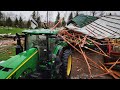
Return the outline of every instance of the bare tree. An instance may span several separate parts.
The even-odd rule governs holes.
[[[93,17],[94,16],[97,14],[97,11],[90,11],[90,15],[91,13]]]
[[[50,28],[52,26],[51,22],[52,24],[53,16],[53,11],[49,11],[48,16],[48,24]]]
[[[42,17],[38,16],[36,21],[38,24],[38,28],[41,28],[41,18]]]
[[[69,11],[71,12],[73,17],[75,17],[76,11]]]
[[[30,28],[31,24],[31,21],[29,19],[26,24],[26,27],[29,28]]]
[[[75,17],[79,15],[79,11],[72,11],[73,15],[73,17]]]
[[[53,11],[49,11],[48,15],[49,19],[49,21],[52,21],[53,17]]]
[[[76,15],[74,16],[78,16],[79,15],[79,11],[76,11]]]
[[[99,15],[100,17],[105,15],[105,11],[101,11],[99,12],[100,14]]]
[[[67,16],[68,11],[65,11],[64,14],[64,18],[66,22]]]
[[[10,16],[11,20],[15,20],[16,18],[15,19],[16,15],[14,13],[10,12],[6,14],[6,17],[9,18]]]
[[[40,16],[38,11],[37,10],[36,17],[38,18]]]

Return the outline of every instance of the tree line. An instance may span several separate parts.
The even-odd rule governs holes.
[[[22,17],[21,15],[18,19],[18,17],[14,17],[14,21],[12,18],[11,20],[11,17],[6,15],[0,11],[0,26],[4,26],[5,28],[5,26],[9,27],[24,28],[30,28],[31,27],[31,23],[30,19],[27,21],[25,21]],[[45,24],[47,27],[47,23],[43,23],[41,20],[41,16],[39,15],[38,11],[33,11],[32,15],[31,15],[34,20],[38,23],[38,28],[43,28]],[[53,22],[52,23],[53,25],[51,26],[53,26],[59,22],[60,18],[60,14],[58,11],[56,18],[57,19]],[[65,20],[64,16],[62,22],[56,27],[64,27],[67,23]],[[68,21],[72,19],[73,17],[73,16],[72,12],[71,12],[68,18]],[[48,24],[48,28],[49,26],[51,22],[49,22]],[[78,12],[75,14],[78,15]]]
[[[5,14],[0,11],[0,26],[16,27],[19,28],[30,28],[31,27],[31,23],[30,19],[27,21],[25,21],[22,17],[21,15],[18,19],[18,17],[13,17],[16,19],[12,20],[10,16],[3,15]],[[44,28],[44,24],[45,25],[48,27],[50,27],[49,24],[50,26],[50,22],[47,24],[42,22],[41,20],[41,16],[40,16],[38,11],[33,11],[32,15],[31,15],[34,20],[38,23],[38,28]],[[73,18],[79,15],[81,11],[70,11],[72,12],[68,15],[68,19],[69,20],[65,21],[65,17],[64,16],[62,22],[56,27],[64,27],[67,23],[68,22]],[[60,12],[58,12],[56,18],[54,23],[53,21],[53,25],[57,24],[59,22],[60,18]],[[90,11],[90,13],[93,17],[94,16],[99,12],[95,11]],[[104,11],[100,11],[99,16],[102,16],[106,13]]]
[[[19,18],[15,17],[15,20],[12,20],[10,16],[3,15],[5,14],[0,11],[0,26],[4,26],[5,28],[5,26],[12,27],[27,28],[31,27],[30,26],[30,20],[26,21],[25,22],[21,16]]]

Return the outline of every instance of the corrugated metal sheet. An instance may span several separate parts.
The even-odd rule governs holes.
[[[82,15],[77,16],[70,21],[70,23],[74,22],[75,23],[81,28],[96,20],[97,18],[97,17],[85,15],[81,14]]]
[[[81,32],[88,35],[98,39],[108,38],[106,37],[111,38],[120,38],[120,16],[105,16],[103,17],[102,17],[85,26],[81,28],[79,28],[73,29],[79,32]]]

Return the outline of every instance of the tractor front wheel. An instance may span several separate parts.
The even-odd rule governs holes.
[[[63,79],[70,79],[71,75],[72,65],[72,53],[71,49],[67,49],[63,52],[62,56],[61,61],[62,59],[62,64],[60,69],[60,73]]]

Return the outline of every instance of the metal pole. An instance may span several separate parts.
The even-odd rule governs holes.
[[[49,24],[48,23],[48,10],[47,13],[47,28]]]

